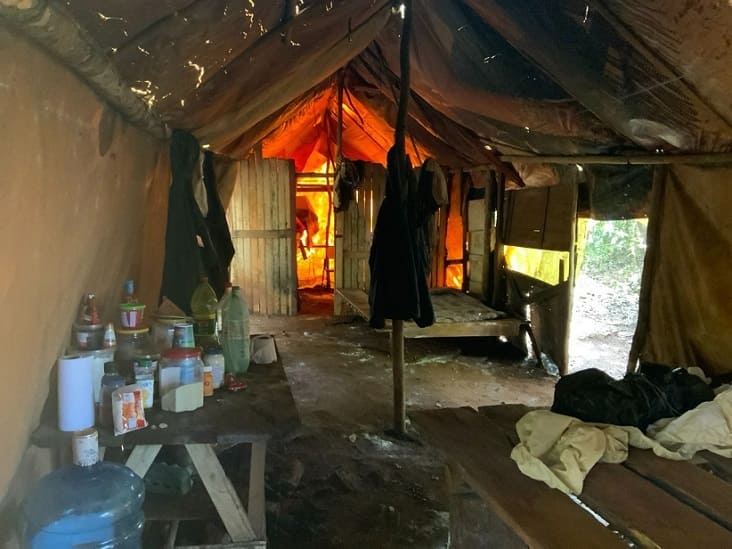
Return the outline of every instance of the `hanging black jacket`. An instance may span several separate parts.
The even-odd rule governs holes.
[[[414,320],[420,328],[434,324],[434,313],[429,293],[425,269],[425,250],[420,249],[417,239],[417,217],[415,205],[417,182],[407,157],[400,169],[395,148],[391,148],[387,156],[387,175],[385,196],[377,217],[369,260],[371,278],[369,291],[370,325],[375,328],[383,328],[386,319]]]

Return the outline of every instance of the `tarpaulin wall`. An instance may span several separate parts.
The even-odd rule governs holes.
[[[640,358],[675,366],[700,366],[709,376],[732,372],[732,216],[730,212],[732,192],[732,168],[706,168],[683,166],[675,166],[668,171],[664,185],[660,218],[659,238],[654,277],[651,283],[649,333]]]
[[[0,288],[3,313],[0,317],[0,345],[3,351],[0,366],[0,431],[2,438],[0,457],[0,546],[6,547],[13,532],[12,512],[28,484],[51,464],[41,451],[27,447],[29,434],[35,427],[48,392],[54,361],[66,346],[81,296],[86,291],[96,291],[104,320],[113,320],[125,277],[144,281],[139,293],[152,306],[150,296],[158,293],[162,257],[160,238],[164,233],[169,173],[166,166],[165,145],[123,122],[71,73],[20,37],[0,29],[0,123],[3,178],[0,211],[2,226],[0,233]]]

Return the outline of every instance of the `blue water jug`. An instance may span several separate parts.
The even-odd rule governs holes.
[[[23,505],[23,537],[25,547],[32,549],[69,549],[79,547],[101,549],[139,549],[142,545],[141,538],[144,525],[144,514],[142,508],[144,497],[144,481],[130,469],[120,464],[105,462],[97,462],[90,465],[80,465],[75,458],[76,464],[62,467],[42,478],[31,491]]]

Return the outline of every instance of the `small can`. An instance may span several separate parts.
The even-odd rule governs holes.
[[[205,397],[213,396],[214,392],[212,366],[204,366],[203,373],[203,393]]]
[[[194,348],[195,344],[193,327],[192,323],[187,322],[183,323],[178,323],[174,325],[173,343],[173,347],[182,348]]]
[[[85,467],[91,466],[97,463],[99,459],[98,433],[95,429],[91,428],[74,432],[72,438],[72,448],[73,462],[77,465]]]

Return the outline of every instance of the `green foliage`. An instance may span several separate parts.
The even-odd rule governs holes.
[[[646,245],[646,232],[647,222],[644,218],[612,221],[589,221],[584,249],[584,255],[582,268],[587,274],[613,287],[619,288],[623,287],[633,291],[639,290]]]

